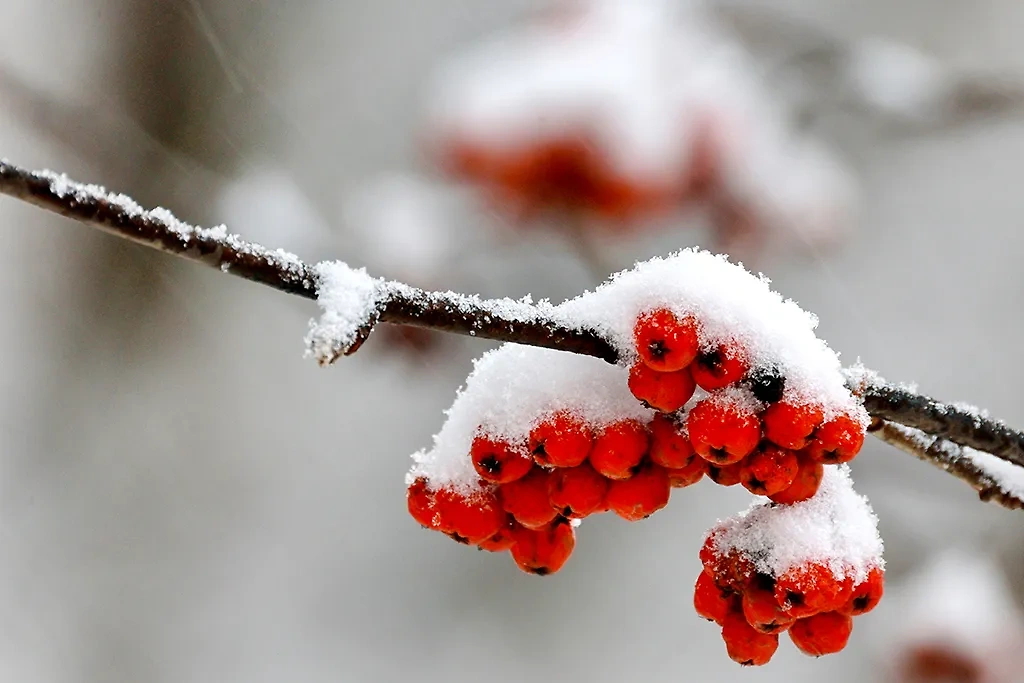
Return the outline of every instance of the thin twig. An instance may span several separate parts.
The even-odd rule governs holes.
[[[1009,509],[1024,509],[1024,500],[1001,486],[998,478],[979,465],[976,459],[969,457],[962,448],[947,439],[931,436],[919,430],[876,418],[869,429],[870,433],[886,443],[939,468],[966,482],[978,493],[981,500],[996,503]]]
[[[0,159],[0,192],[129,240],[211,266],[279,290],[309,299],[317,298],[317,271],[294,255],[246,241],[221,226],[209,230],[181,222],[165,209],[145,210],[128,197],[108,192],[102,187],[79,184],[49,171],[31,172]],[[610,363],[619,362],[619,353],[611,343],[593,330],[573,327],[558,319],[550,306],[508,300],[488,300],[453,292],[426,291],[396,282],[387,282],[381,289],[372,314],[344,353],[353,353],[368,336],[377,322],[395,323],[489,339],[543,347],[597,357]],[[917,429],[930,436],[989,453],[1016,466],[1024,466],[1024,434],[972,410],[944,403],[888,383],[861,369],[848,373],[848,382],[872,417]],[[949,466],[947,471],[975,485],[981,480],[962,468]]]

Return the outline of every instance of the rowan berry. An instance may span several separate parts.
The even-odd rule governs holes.
[[[695,584],[694,595],[694,606],[697,613],[700,617],[716,623],[721,626],[727,613],[737,609],[736,602],[740,597],[731,590],[720,588],[709,573],[702,571]]]
[[[748,585],[743,592],[742,601],[742,609],[747,622],[756,630],[762,633],[772,634],[781,632],[789,628],[795,619],[780,607],[775,597],[771,577],[766,577],[766,585],[756,585],[760,583],[755,577],[752,585]]]
[[[743,468],[745,464],[745,459],[728,465],[721,466],[710,463],[707,464],[707,469],[708,477],[718,485],[726,487],[732,486],[741,483]]]
[[[741,475],[742,485],[753,494],[769,496],[781,492],[792,484],[800,469],[798,458],[792,451],[780,448],[770,443],[763,443],[758,449],[744,460]]]
[[[429,529],[438,529],[437,525],[434,493],[429,490],[426,478],[420,476],[407,488],[407,505],[411,516],[422,526]]]
[[[807,446],[815,431],[822,424],[823,414],[820,408],[807,404],[796,405],[788,402],[778,402],[769,406],[762,416],[765,436],[774,443],[783,448],[798,450]]]
[[[497,484],[505,484],[516,480],[524,476],[529,472],[533,465],[532,459],[518,449],[506,442],[481,435],[477,435],[474,439],[471,448],[471,459],[475,469],[481,478],[489,482]]]
[[[824,466],[820,463],[812,460],[801,452],[796,454],[799,465],[799,469],[791,485],[781,491],[768,496],[773,502],[781,504],[792,504],[806,500],[814,496],[817,492],[824,473]]]
[[[694,457],[689,465],[682,468],[666,468],[671,488],[684,488],[692,485],[700,481],[708,470],[709,464],[702,458],[698,457]]]
[[[884,592],[884,572],[878,568],[874,568],[869,571],[867,579],[862,583],[853,587],[852,594],[839,611],[852,616],[857,616],[871,611],[879,604]]]
[[[664,412],[673,412],[684,406],[694,393],[696,385],[689,368],[671,372],[664,372],[652,369],[639,360],[629,371],[628,386],[633,395],[647,407]]]
[[[607,495],[608,505],[614,512],[627,521],[638,521],[647,517],[666,506],[670,498],[671,486],[665,469],[652,463],[647,463],[628,479],[616,480],[611,483]]]
[[[736,552],[722,553],[717,549],[715,536],[712,534],[707,537],[699,554],[704,569],[714,580],[719,587],[740,592],[754,574],[754,568],[749,559]]]
[[[830,568],[820,563],[810,563],[789,569],[776,579],[774,591],[778,604],[794,618],[802,618],[818,613],[837,609],[842,603],[842,587]]]
[[[549,525],[535,530],[519,527],[513,530],[512,534],[515,542],[510,550],[514,560],[523,571],[543,576],[557,572],[564,564],[571,554],[575,545],[575,531],[567,520],[559,519]]]
[[[649,458],[656,464],[669,469],[678,469],[685,468],[696,459],[694,451],[687,437],[671,417],[663,414],[656,414],[649,425],[651,437]]]
[[[510,516],[508,516],[505,524],[493,535],[477,544],[480,549],[492,552],[502,552],[510,549],[515,542],[513,532],[520,525]]]
[[[699,350],[698,325],[696,319],[690,316],[679,317],[667,309],[656,309],[639,316],[634,326],[634,341],[641,360],[651,369],[663,372],[677,371],[687,367],[695,358]]]
[[[797,648],[807,655],[818,657],[839,652],[844,649],[852,632],[853,622],[850,616],[833,611],[818,614],[797,620],[789,630],[790,637]]]
[[[691,367],[693,378],[697,385],[708,392],[725,387],[742,379],[750,368],[742,348],[738,344],[731,342],[706,351],[700,352]]]
[[[858,453],[864,442],[865,431],[861,423],[846,415],[841,415],[824,423],[817,430],[813,438],[805,450],[812,459],[827,464],[844,463],[853,459]]]
[[[476,544],[494,535],[507,523],[507,517],[494,490],[486,489],[469,494],[464,494],[452,488],[442,488],[436,492],[435,501],[437,512],[439,530],[461,543]]]
[[[575,467],[556,469],[549,474],[547,481],[549,500],[552,507],[558,510],[562,516],[569,518],[583,518],[597,511],[606,504],[606,497],[610,482],[594,470],[588,462]]]
[[[529,474],[522,478],[504,485],[501,490],[501,497],[504,510],[513,516],[524,527],[535,529],[547,525],[558,516],[558,511],[550,501],[548,491],[549,472],[535,467]]]
[[[731,402],[711,399],[706,399],[696,404],[689,413],[686,425],[691,444],[696,452],[711,463],[719,466],[731,464],[740,461],[756,448],[761,438],[761,425],[756,415],[748,409]]]
[[[722,627],[722,635],[729,657],[744,666],[760,666],[768,663],[778,648],[778,635],[761,633],[752,627],[745,618],[742,611],[736,612],[731,611],[725,616]]]
[[[599,432],[590,455],[590,462],[596,471],[610,479],[624,479],[629,477],[648,451],[649,439],[646,429],[640,422],[633,420],[623,420],[609,425]]]
[[[546,467],[576,467],[585,461],[593,443],[593,432],[577,416],[564,412],[559,412],[536,426],[530,433],[530,450],[536,463]]]

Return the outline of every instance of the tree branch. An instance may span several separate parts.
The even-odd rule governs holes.
[[[978,456],[987,454],[977,452],[973,453],[947,439],[931,436],[919,430],[876,418],[868,431],[884,442],[937,467],[964,481],[977,491],[981,500],[996,503],[1009,509],[1024,509],[1024,500],[1000,479],[997,474],[986,469]]]
[[[79,184],[50,171],[32,172],[0,159],[0,192],[126,239],[212,267],[306,299],[317,299],[317,269],[284,250],[271,250],[228,233],[224,226],[207,229],[186,224],[164,209],[145,210],[127,196],[109,192],[100,186]],[[594,331],[570,326],[558,320],[551,305],[508,300],[487,300],[452,292],[426,291],[396,282],[384,282],[372,314],[356,335],[356,340],[336,355],[351,354],[364,342],[377,322],[407,325],[489,339],[543,347],[597,357],[611,364],[620,359],[614,345]],[[1016,466],[1024,467],[1024,434],[968,408],[945,403],[885,382],[868,371],[855,369],[848,372],[848,385],[861,397],[869,414],[878,420],[919,430],[929,437],[988,453]],[[990,492],[993,484],[965,465],[940,465],[998,502],[1006,503]],[[891,428],[874,431],[881,438],[907,451],[909,445],[900,445]],[[932,450],[918,448],[913,454],[935,463],[940,463],[933,443]]]

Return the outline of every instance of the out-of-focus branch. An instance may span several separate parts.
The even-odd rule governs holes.
[[[1019,495],[1007,490],[1005,484],[966,453],[963,448],[945,438],[931,436],[919,430],[876,418],[869,428],[869,432],[884,442],[939,468],[966,482],[978,493],[981,500],[996,503],[1009,509],[1024,509],[1024,502]]]
[[[96,186],[79,184],[50,171],[32,172],[0,159],[0,192],[132,241],[214,267],[224,271],[306,299],[317,299],[318,277],[316,268],[281,250],[274,251],[230,233],[222,226],[210,229],[195,227],[181,221],[164,209],[145,210],[129,198]],[[593,356],[611,363],[619,362],[619,353],[612,343],[593,330],[574,327],[559,319],[552,306],[507,300],[487,300],[453,292],[432,292],[394,282],[383,282],[364,323],[348,346],[327,360],[356,351],[378,322],[407,325],[513,343],[531,345]],[[918,430],[936,442],[912,453],[935,463],[945,441],[988,453],[1015,466],[1024,467],[1024,434],[970,409],[940,402],[910,390],[883,382],[866,370],[848,372],[848,382],[874,419]],[[942,467],[976,487],[987,498],[1006,503],[994,490],[992,482],[962,463]],[[886,441],[898,440],[892,430],[875,430]]]

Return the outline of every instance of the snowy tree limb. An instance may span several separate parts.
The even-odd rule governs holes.
[[[216,268],[302,298],[317,300],[318,266],[307,265],[294,255],[281,250],[271,250],[230,233],[224,227],[200,228],[180,221],[165,209],[145,210],[128,197],[94,185],[84,185],[48,171],[32,172],[0,159],[0,192],[123,238]],[[453,292],[426,291],[400,283],[379,280],[372,308],[353,333],[353,339],[320,359],[325,364],[357,350],[379,322],[409,325],[500,341],[531,345],[593,356],[614,364],[620,357],[614,346],[594,331],[567,326],[552,314],[550,305],[508,300],[488,300]],[[953,444],[987,453],[1015,466],[1024,467],[1024,434],[971,409],[939,402],[910,390],[884,382],[866,370],[848,372],[848,380],[854,392],[860,396],[869,414],[883,425],[873,432],[880,438],[940,467],[973,485],[986,498],[1005,504],[1019,499],[993,488],[992,482],[960,460],[953,462],[939,458]],[[912,443],[890,428],[899,425],[916,430],[934,442],[922,447],[920,439]]]
[[[986,467],[984,461],[977,456],[989,454],[973,453],[944,438],[931,436],[919,430],[876,418],[869,428],[869,432],[884,442],[921,460],[937,467],[964,481],[977,491],[981,500],[996,503],[1009,509],[1023,509],[1024,503],[1020,493],[1007,485],[1006,478]]]

